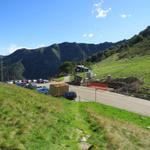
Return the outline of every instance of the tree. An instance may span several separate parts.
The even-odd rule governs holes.
[[[23,64],[19,61],[19,62],[13,64],[9,66],[5,66],[4,68],[4,72],[5,80],[18,80],[23,79],[23,76],[24,68]]]
[[[73,72],[75,65],[73,62],[67,61],[63,63],[59,68],[60,75],[61,74],[68,74]]]

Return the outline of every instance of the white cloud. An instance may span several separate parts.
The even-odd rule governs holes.
[[[87,38],[93,38],[94,36],[94,34],[93,33],[89,33],[89,34],[86,33],[82,35],[84,36],[82,37]]]
[[[94,15],[95,13],[96,18],[103,18],[107,17],[108,13],[112,10],[111,8],[105,9],[102,8],[102,4],[105,2],[102,0],[98,3],[94,4],[94,8],[92,12]]]
[[[84,35],[83,33],[83,37],[87,37],[87,36],[86,32]]]
[[[7,49],[7,51],[9,54],[14,52],[18,49],[24,48],[21,46],[16,45],[18,44],[11,44]]]
[[[92,33],[88,34],[88,36],[89,38],[93,38],[95,36],[93,35],[95,34]]]
[[[47,46],[45,44],[41,44],[36,46],[37,47],[32,47],[20,46],[16,44],[12,44],[7,48],[6,49],[7,53],[10,54],[14,52],[19,49],[25,48],[28,49],[32,49],[44,47]]]
[[[132,16],[131,14],[121,14],[120,17],[124,19],[125,19]]]

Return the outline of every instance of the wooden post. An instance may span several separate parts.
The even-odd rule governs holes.
[[[95,87],[95,103],[96,101],[96,93],[97,89]]]

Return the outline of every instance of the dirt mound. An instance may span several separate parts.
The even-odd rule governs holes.
[[[143,82],[137,78],[136,77],[120,78],[116,78],[114,79],[110,77],[108,77],[105,82],[108,86],[108,87],[112,88],[117,92],[121,93],[136,92],[140,89],[141,85],[143,85]]]

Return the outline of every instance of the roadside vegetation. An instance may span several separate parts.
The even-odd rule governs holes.
[[[0,150],[46,150],[57,150],[61,149],[66,150],[77,150],[83,149],[82,144],[89,144],[92,150],[106,149],[118,149],[122,150],[131,149],[141,149],[148,150],[150,146],[150,118],[142,116],[122,110],[107,106],[95,103],[77,103],[66,100],[62,98],[56,98],[40,94],[33,91],[17,87],[13,85],[0,84]]]
[[[63,81],[64,80],[64,76],[60,76],[60,77],[54,79],[54,81],[59,82]]]

